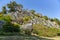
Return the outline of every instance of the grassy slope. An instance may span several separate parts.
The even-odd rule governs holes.
[[[60,30],[59,30],[56,28],[52,28],[44,26],[40,24],[37,24],[33,25],[34,30],[33,28],[33,33],[35,33],[40,36],[45,36],[50,37],[57,36],[60,31]]]

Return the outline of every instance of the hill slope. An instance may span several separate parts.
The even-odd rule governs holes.
[[[33,33],[39,35],[39,36],[56,36],[56,35],[60,35],[60,20],[59,20],[55,18],[55,19],[49,18],[50,17],[44,16],[41,14],[40,13],[36,13],[35,10],[27,10],[23,8],[23,6],[21,4],[17,4],[15,1],[11,2],[9,4],[7,4],[7,8],[6,7],[3,7],[2,12],[0,12],[0,20],[4,20],[2,22],[0,22],[1,25],[1,28],[2,28],[2,32],[3,30],[7,32],[20,32],[21,29],[23,31],[23,33],[25,33],[25,34],[30,34]],[[4,24],[2,22],[4,21]],[[7,8],[9,8],[7,9]],[[8,10],[8,9],[10,9]],[[6,22],[6,23],[5,22]],[[5,25],[4,25],[5,24]],[[4,28],[4,29],[3,29]]]

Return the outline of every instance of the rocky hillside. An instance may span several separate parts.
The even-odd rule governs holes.
[[[2,9],[3,11],[1,12],[0,13],[4,13],[6,17],[6,15],[10,15],[12,19],[12,22],[17,22],[18,24],[21,24],[23,25],[27,23],[33,23],[33,24],[43,24],[44,26],[48,26],[48,27],[55,27],[55,28],[60,28],[60,25],[59,25],[60,23],[59,23],[60,21],[57,19],[57,22],[54,19],[49,18],[47,16],[43,16],[42,14],[38,13],[35,12],[35,10],[27,10],[23,8],[23,6],[21,4],[20,5],[14,2],[11,2],[10,4],[7,4],[8,7],[10,10],[7,11],[4,11],[7,10],[4,6],[3,9]],[[15,5],[11,7],[10,5]],[[4,13],[4,12],[6,12]],[[5,13],[6,13],[6,14]]]
[[[12,22],[16,22],[23,25],[26,23],[24,22],[23,22],[23,18],[27,23],[28,24],[29,23],[33,24],[31,23],[36,24],[41,24],[45,26],[57,28],[59,29],[60,27],[60,25],[54,21],[51,21],[51,19],[47,19],[47,21],[45,17],[44,19],[44,16],[39,13],[34,12],[34,10],[25,10],[20,7],[17,6],[16,10],[18,10],[14,12],[10,12],[9,15],[11,15],[13,20]],[[24,19],[24,18],[25,18],[26,19]],[[21,21],[21,20],[22,20],[22,21]]]
[[[0,13],[0,27],[2,31],[0,32],[4,31],[2,32],[14,32],[12,33],[16,32],[20,32],[22,28],[23,30],[22,31],[25,31],[25,35],[26,34],[29,33],[27,34],[35,33],[39,35],[39,36],[42,35],[46,36],[50,36],[54,35],[52,36],[60,35],[60,20],[59,20],[56,18],[50,18],[46,16],[44,16],[40,13],[38,13],[34,10],[28,10],[24,9],[22,5],[21,4],[17,4],[14,0],[12,3],[11,1],[8,5],[7,3],[7,7],[5,6],[3,7],[1,12]],[[54,32],[54,33],[53,34],[53,32]]]

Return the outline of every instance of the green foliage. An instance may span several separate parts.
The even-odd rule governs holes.
[[[8,11],[12,12],[10,11],[15,11],[14,4],[15,6],[15,2],[10,2],[10,4],[7,4],[7,7],[11,9]]]
[[[11,20],[12,20],[10,15],[5,15],[5,16],[2,14],[0,14],[0,20],[3,20],[7,22],[11,22]]]
[[[57,23],[59,26],[60,24],[60,20],[56,18],[52,19],[51,17],[50,21],[52,21],[53,23],[53,21]]]
[[[32,19],[30,16],[25,16],[23,19],[24,22],[27,22]]]
[[[35,12],[35,10],[30,10],[30,11],[33,15]]]
[[[4,7],[3,5],[2,12],[4,14],[8,13],[7,12],[5,5]]]
[[[27,29],[26,31],[25,29],[25,34],[30,35],[31,35],[31,31]]]
[[[5,17],[4,15],[4,20],[7,22],[11,22],[11,20],[12,20],[10,15],[6,15]]]
[[[12,2],[11,2],[8,4],[7,5],[8,8],[10,9],[9,12],[15,12],[17,10],[15,8],[18,6],[22,8],[24,7],[20,4],[18,4],[14,1]]]
[[[23,20],[26,21],[30,20],[29,17],[24,17]]]
[[[60,30],[56,28],[52,28],[44,26],[40,24],[35,24],[33,27],[33,33],[34,33],[41,36],[49,36],[47,37],[57,36],[57,35],[60,31]]]
[[[54,22],[53,21],[55,20],[51,18],[50,21]]]
[[[1,35],[6,34],[7,31],[7,36],[10,32],[10,34],[13,33],[17,33],[15,32],[19,33],[22,29],[20,29],[20,24],[14,23],[15,24],[10,23],[12,22],[12,17],[9,15],[7,13],[7,10],[5,6],[2,8],[2,12],[0,12],[1,13],[0,16],[0,20],[4,20],[6,22],[5,26],[4,24],[2,29],[0,29],[0,34],[3,34]],[[44,26],[40,24],[37,24],[33,25],[33,33],[34,33],[40,36],[53,36],[60,35],[60,30],[56,28],[52,28]],[[15,12],[17,7],[19,7],[23,8],[24,7],[20,4],[17,4],[14,0],[12,3],[11,1],[8,5],[7,3],[7,7],[9,10],[8,11],[11,12]],[[28,21],[34,19],[30,16],[25,15],[25,17],[23,18],[19,17],[19,19],[18,17],[16,21],[19,23],[20,21],[21,25],[23,23],[28,23]],[[35,10],[30,10],[30,13],[34,14],[33,15],[33,17],[40,17],[40,15],[39,14],[35,14]],[[56,18],[52,19],[50,19],[52,22],[54,21],[58,24],[60,25],[60,20],[59,20]],[[26,34],[30,35],[31,33],[31,31],[27,29],[26,31],[25,29],[25,34]],[[44,18],[46,20],[48,20],[49,18],[46,16],[41,17]],[[18,15],[19,15],[19,14],[18,13]]]
[[[41,17],[40,14],[33,14],[37,17]]]
[[[1,21],[4,17],[4,15],[2,14],[0,14],[0,19]]]
[[[3,31],[6,32],[20,32],[20,27],[17,25],[12,24],[10,23],[6,23],[3,27]]]
[[[12,35],[12,32],[14,33],[14,32],[16,33],[16,32],[18,33],[18,32],[20,32],[20,27],[19,27],[19,24],[13,24],[11,22],[12,21],[12,17],[9,15],[0,14],[0,20],[4,20],[6,23],[3,25],[3,28],[0,30],[0,35],[10,35],[10,34]],[[10,31],[10,34],[9,34]],[[6,33],[6,32],[8,32]],[[8,33],[8,34],[7,34]]]
[[[42,17],[46,20],[50,19],[46,16],[44,16]]]
[[[56,18],[54,18],[54,20],[56,23],[60,25],[60,20]]]

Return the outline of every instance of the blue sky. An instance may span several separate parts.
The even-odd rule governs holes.
[[[15,0],[16,2],[23,5],[25,9],[33,9],[37,11],[35,12],[38,12],[42,14],[43,15],[47,15],[48,17],[55,18],[59,18],[60,20],[60,0]],[[3,6],[10,2],[12,0],[3,0],[5,1],[1,0],[0,1],[0,11],[2,9],[2,5]]]

